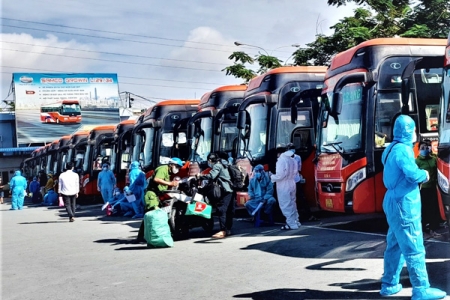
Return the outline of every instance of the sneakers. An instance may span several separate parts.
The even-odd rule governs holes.
[[[101,209],[102,211],[106,209],[109,204],[109,202],[106,202],[102,207]]]
[[[446,292],[436,288],[430,288],[432,287],[429,288],[413,289],[412,298],[410,299],[415,300],[425,300],[442,299],[447,296]]]
[[[75,221],[74,217],[70,217],[69,222],[74,222]]]
[[[388,286],[384,284],[382,284],[382,288],[380,292],[380,295],[384,297],[390,296],[398,293],[402,290],[402,286],[403,285],[399,284],[392,286]]]

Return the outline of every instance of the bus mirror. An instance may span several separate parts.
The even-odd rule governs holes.
[[[195,129],[195,125],[196,124],[192,123],[188,125],[187,132],[187,139],[190,140],[194,137]]]
[[[242,130],[243,129],[245,128],[246,122],[246,111],[243,110],[238,112],[237,123],[237,128]]]
[[[343,100],[343,94],[338,92],[337,93],[333,93],[333,99],[332,101],[330,114],[334,116],[336,116],[340,114],[342,110]]]
[[[291,106],[291,122],[292,124],[296,124],[297,122],[298,114],[297,107],[295,106]]]
[[[424,58],[417,58],[417,59],[410,61],[403,71],[401,77],[402,81],[401,85],[402,107],[402,113],[406,113],[403,111],[408,108],[408,104],[410,96],[410,80],[416,68],[417,63],[418,63]]]

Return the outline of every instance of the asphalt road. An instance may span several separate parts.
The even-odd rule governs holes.
[[[16,113],[17,123],[17,130],[18,142],[19,144],[26,143],[48,143],[58,139],[65,135],[70,135],[80,129],[84,125],[93,125],[116,124],[120,122],[120,118],[118,112],[114,113],[110,111],[104,111],[82,110],[82,122],[78,124],[66,124],[40,123],[40,112],[35,110],[21,110]]]
[[[383,271],[383,253],[385,246],[383,219],[381,215],[353,216],[331,215],[322,217],[321,221],[304,223],[299,230],[281,231],[279,226],[254,228],[247,219],[235,219],[233,235],[223,240],[212,240],[200,229],[191,231],[191,239],[175,242],[174,248],[148,249],[145,244],[128,244],[136,236],[140,221],[131,219],[105,216],[98,205],[84,206],[78,211],[76,221],[70,224],[64,209],[56,207],[26,207],[21,211],[9,211],[10,205],[4,203],[0,208],[2,232],[2,299],[109,299],[297,299],[379,299],[380,278]],[[434,240],[426,240],[427,266],[432,285],[450,292],[450,243]],[[405,267],[402,273],[402,283],[405,287],[395,299],[410,299],[411,287]]]

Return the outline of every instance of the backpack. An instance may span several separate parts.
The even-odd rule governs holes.
[[[235,165],[228,165],[228,170],[230,175],[232,188],[235,190],[238,190],[243,189],[244,186],[245,176],[244,172],[241,169],[241,168]]]

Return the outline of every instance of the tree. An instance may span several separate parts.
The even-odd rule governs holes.
[[[450,28],[450,2],[447,0],[421,0],[414,8],[410,10],[407,16],[402,20],[403,26],[405,29],[401,36],[406,37],[419,37],[442,38],[447,38],[448,32]]]
[[[260,53],[253,58],[244,52],[236,51],[231,54],[228,58],[234,61],[233,65],[226,67],[221,71],[226,71],[226,75],[230,75],[239,78],[244,79],[245,83],[248,83],[251,79],[260,74],[267,72],[268,70],[282,66],[282,61],[277,58],[273,56],[261,54]],[[245,65],[252,65],[257,62],[259,66],[258,71],[254,71]]]

